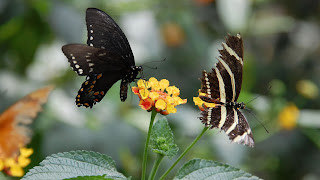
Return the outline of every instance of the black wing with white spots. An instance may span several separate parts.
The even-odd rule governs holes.
[[[127,68],[126,64],[121,61],[122,60],[117,53],[103,49],[92,47],[86,45],[78,44],[69,44],[62,47],[62,50],[66,57],[67,57],[71,67],[80,76],[97,74],[105,72],[117,72],[119,71],[124,73]]]
[[[137,77],[138,73],[143,70],[141,66],[135,66],[134,58],[128,40],[120,28],[109,15],[99,9],[91,8],[87,9],[86,17],[88,36],[87,45],[75,44],[69,44],[62,47],[62,51],[67,57],[71,67],[79,76],[87,76],[85,81],[82,85],[76,97],[76,104],[79,106],[91,107],[98,102],[100,102],[114,83],[121,79],[120,96],[121,101],[125,101],[127,97],[128,84],[134,81]]]
[[[102,11],[98,9],[94,8],[88,8],[86,14],[86,20],[88,37],[87,42],[88,45],[91,46],[104,49],[108,49],[118,53],[120,57],[128,63],[129,67],[134,65],[134,57],[129,43],[124,33],[116,23],[109,15]]]

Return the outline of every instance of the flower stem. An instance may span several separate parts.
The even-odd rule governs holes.
[[[188,152],[196,143],[208,129],[210,127],[205,127],[202,131],[196,138],[187,148],[179,157],[171,166],[160,178],[160,180],[163,180],[170,172],[177,164]]]
[[[153,167],[150,175],[148,179],[149,180],[154,180],[154,178],[157,172],[159,166],[164,156],[165,155],[160,155],[160,153],[157,157],[156,162],[155,160],[154,165]]]
[[[154,109],[152,111],[151,118],[148,131],[147,137],[144,150],[143,156],[142,173],[141,180],[145,180],[146,174],[147,159],[147,155],[149,143],[152,129],[154,120],[155,120],[155,117],[157,113]]]

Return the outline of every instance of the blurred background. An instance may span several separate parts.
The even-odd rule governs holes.
[[[108,13],[119,25],[127,36],[135,56],[136,66],[145,64],[153,68],[144,68],[145,78],[155,77],[159,80],[164,78],[181,89],[181,98],[188,98],[188,103],[178,107],[178,113],[167,116],[181,153],[201,131],[203,127],[199,119],[199,111],[191,99],[199,94],[201,70],[209,71],[217,61],[218,49],[222,49],[221,43],[226,35],[240,33],[244,40],[244,77],[239,101],[248,102],[247,106],[250,110],[244,112],[251,126],[255,140],[255,147],[251,148],[236,144],[231,144],[226,135],[218,130],[210,130],[197,144],[170,175],[172,178],[179,167],[187,161],[196,157],[230,164],[264,179],[296,179],[311,180],[320,179],[320,101],[319,97],[320,73],[320,1],[316,0],[293,1],[289,0],[154,0],[97,0],[93,1],[81,0],[0,0],[0,106],[1,112],[25,95],[48,84],[53,84],[57,87],[51,94],[45,109],[33,124],[34,134],[30,147],[34,148],[35,152],[32,156],[32,162],[29,168],[39,164],[45,157],[54,153],[81,149],[97,151],[111,156],[115,161],[120,172],[139,180],[143,147],[151,114],[138,107],[138,98],[129,91],[127,102],[121,103],[119,96],[119,82],[112,87],[102,101],[90,109],[75,106],[75,97],[84,79],[73,72],[61,50],[62,46],[69,43],[86,43],[87,36],[85,20],[85,12],[87,7],[96,7]],[[165,158],[158,173],[162,174],[173,161]],[[149,171],[155,157],[152,153],[149,158]],[[151,62],[165,59],[163,62]]]

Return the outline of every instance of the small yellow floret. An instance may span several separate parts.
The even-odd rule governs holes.
[[[155,107],[158,109],[163,110],[166,108],[166,102],[162,99],[161,99],[157,100],[157,102],[155,103]]]

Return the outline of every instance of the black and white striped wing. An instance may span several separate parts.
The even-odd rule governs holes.
[[[243,66],[243,42],[241,37],[239,34],[235,36],[228,35],[225,43],[222,43],[223,49],[219,50],[220,54],[216,67],[212,69],[212,72],[203,71],[201,81],[201,92],[206,94],[206,96],[200,98],[204,101],[217,104],[217,106],[213,108],[209,108],[202,112],[202,117],[200,118],[205,125],[213,128],[217,128],[225,131],[225,132],[233,142],[235,142],[253,147],[254,143],[250,127],[245,117],[236,107],[226,106],[226,103],[234,103],[238,98],[241,90]]]
[[[218,106],[214,108],[209,108],[204,111],[202,111],[202,117],[200,118],[203,124],[205,124],[211,128],[217,128],[223,130],[228,136],[231,141],[236,143],[248,145],[249,147],[253,147],[254,145],[253,135],[252,134],[251,129],[244,115],[237,109],[229,107],[227,108],[224,106]]]
[[[212,72],[208,73],[205,71],[203,71],[203,75],[201,79],[202,83],[201,92],[206,93],[208,97],[217,100],[222,103],[229,102],[234,102],[238,99],[241,89],[242,80],[243,64],[243,42],[241,36],[238,34],[237,36],[233,36],[229,35],[226,39],[226,43],[222,43],[223,49],[219,50],[220,54],[218,58],[218,62],[215,68],[212,69]]]
[[[87,42],[88,45],[98,48],[107,49],[113,52],[117,52],[118,54],[128,67],[135,65],[134,58],[130,45],[124,33],[116,23],[109,15],[102,11],[98,9],[94,8],[88,8],[86,12],[86,20],[88,37]]]

